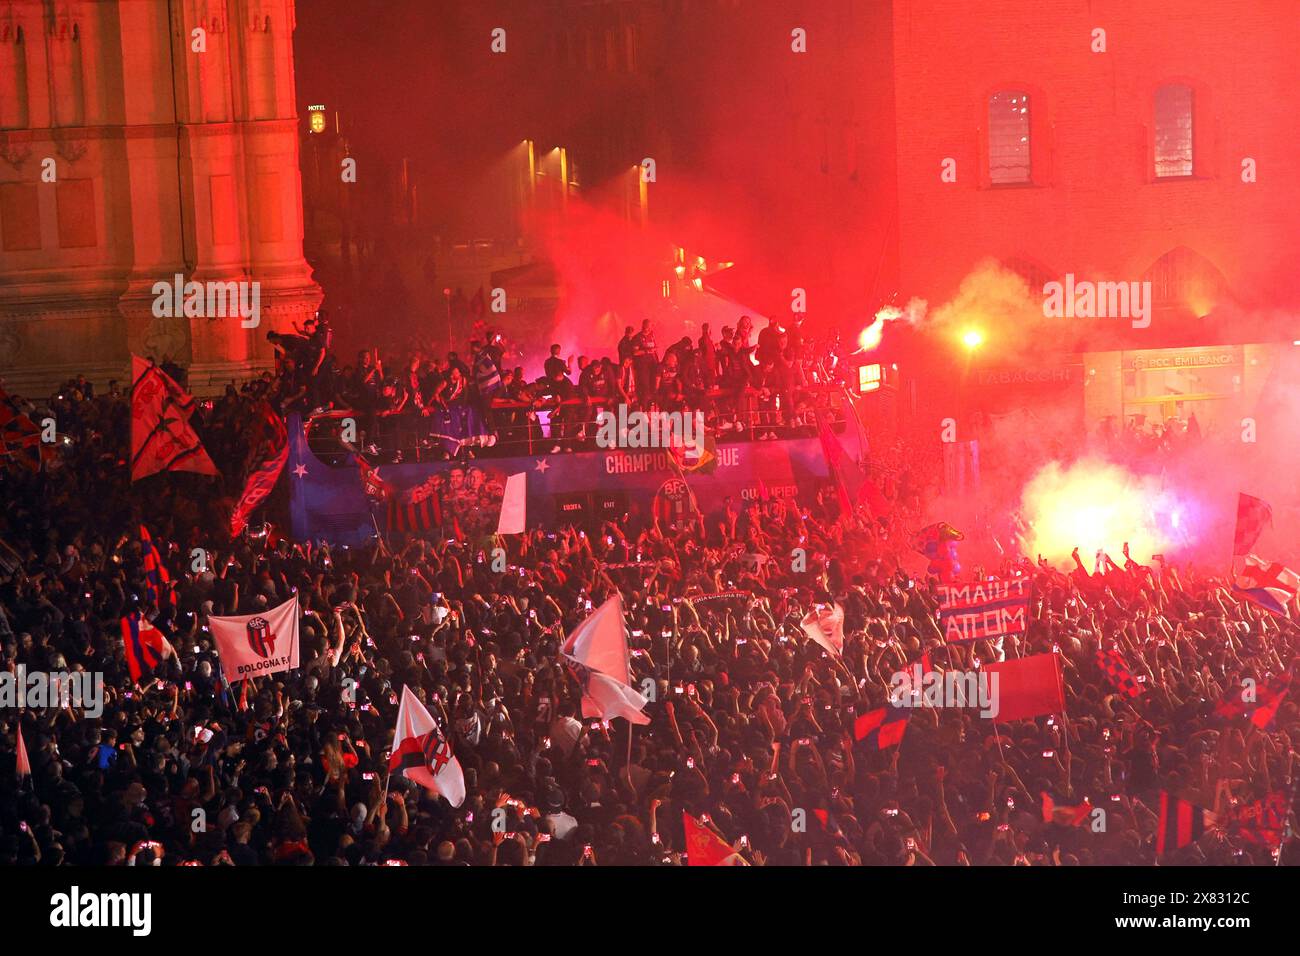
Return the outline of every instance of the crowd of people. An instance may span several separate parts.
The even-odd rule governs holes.
[[[595,447],[597,411],[625,406],[635,411],[702,411],[708,429],[721,437],[767,439],[811,433],[816,386],[840,385],[842,370],[833,349],[817,348],[804,336],[800,316],[782,323],[774,319],[757,331],[750,316],[741,316],[735,326],[722,327],[719,338],[706,323],[697,337],[684,336],[661,348],[650,320],[626,328],[610,355],[565,355],[561,344],[551,345],[539,376],[529,377],[502,333],[483,324],[476,327],[465,359],[455,350],[440,355],[417,349],[386,368],[378,349],[361,350],[352,365],[341,365],[330,350],[332,336],[326,319],[311,319],[291,333],[268,333],[279,358],[279,399],[285,408],[306,413],[342,408],[359,413],[370,446],[392,458],[472,456],[494,446],[499,454],[517,454],[540,449],[556,453]]]
[[[683,865],[685,811],[755,865],[994,865],[1153,864],[1160,793],[1173,793],[1222,814],[1292,788],[1300,719],[1289,701],[1266,726],[1217,714],[1215,706],[1247,677],[1264,684],[1289,672],[1300,648],[1297,626],[1240,600],[1221,578],[1161,563],[1062,567],[1012,557],[972,574],[1029,577],[1034,587],[1027,634],[1001,643],[946,644],[937,623],[937,585],[910,544],[927,502],[902,480],[889,519],[844,509],[833,490],[809,499],[737,500],[674,527],[635,522],[533,530],[505,541],[389,533],[358,549],[258,535],[225,536],[221,492],[208,477],[169,473],[133,490],[125,463],[129,417],[122,390],[70,383],[51,401],[70,440],[60,467],[33,473],[5,468],[0,526],[0,670],[102,672],[107,696],[98,718],[72,707],[0,711],[0,865]],[[942,671],[1037,653],[1060,654],[1069,713],[999,725],[966,708],[916,708],[899,745],[875,750],[854,739],[854,717],[886,702],[892,675],[924,657]],[[587,614],[616,592],[623,596],[634,677],[650,698],[646,727],[583,718],[580,683],[562,661],[561,644]],[[233,686],[223,683],[207,617],[262,612],[296,595],[302,612],[300,667]],[[401,689],[409,686],[439,722],[464,770],[468,797],[458,809],[387,768]],[[325,403],[330,387],[291,374],[231,389],[202,415],[205,440],[218,464],[238,459],[241,421],[262,394]],[[1161,863],[1269,864],[1300,862],[1297,840],[1224,825],[1163,857]],[[119,619],[137,611],[168,635],[176,653],[137,685],[128,674]],[[666,367],[645,330],[621,351],[617,384],[633,402],[663,392]],[[834,602],[844,609],[844,654],[832,657],[799,626],[809,609]],[[683,345],[671,377],[706,386],[717,368],[705,343]],[[1117,650],[1143,685],[1136,699],[1118,693],[1096,661],[1097,649]],[[151,598],[138,528],[147,526],[173,582]],[[1104,811],[1103,826],[1066,824],[1044,807],[1088,803]],[[792,347],[769,339],[769,351],[741,364],[764,369]],[[450,365],[422,400],[457,389]],[[388,388],[377,362],[374,374],[334,377]],[[32,773],[16,774],[20,725]],[[568,365],[555,354],[546,376],[568,379]],[[504,570],[488,558],[496,545],[508,549]]]

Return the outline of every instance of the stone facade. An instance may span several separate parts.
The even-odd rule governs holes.
[[[132,353],[186,365],[194,392],[205,394],[271,367],[272,354],[264,332],[310,316],[323,298],[302,252],[303,225],[292,44],[294,0],[0,0],[0,377],[10,389],[37,394],[81,371],[100,384],[112,378],[127,381]],[[237,315],[156,316],[154,286],[179,274],[187,281],[260,284],[260,323],[247,328]]]

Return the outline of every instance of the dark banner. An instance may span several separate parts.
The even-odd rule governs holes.
[[[443,529],[450,535],[457,531],[470,538],[494,532],[506,477],[526,472],[529,527],[583,526],[628,514],[671,521],[690,515],[693,502],[706,516],[722,507],[729,496],[738,506],[749,499],[782,498],[810,501],[828,480],[828,470],[817,437],[785,441],[743,442],[713,446],[708,468],[681,473],[663,449],[601,451],[377,466],[380,478],[403,493],[437,494],[442,506]],[[357,546],[375,534],[375,522],[354,461],[332,466],[318,459],[308,446],[300,419],[290,421],[291,445],[288,469],[293,537],[325,540]],[[848,454],[857,457],[856,436],[851,429],[839,438]],[[382,507],[374,510],[381,528],[385,520]]]

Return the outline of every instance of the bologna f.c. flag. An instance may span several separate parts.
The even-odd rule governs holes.
[[[749,865],[741,856],[716,833],[687,813],[683,811],[683,825],[685,837],[687,862],[687,866],[745,866]]]
[[[121,628],[124,644],[125,655],[132,682],[138,684],[142,676],[152,673],[164,659],[176,652],[162,633],[136,611],[121,619]]]
[[[208,625],[216,642],[224,679],[230,683],[299,667],[299,622],[297,595],[277,607],[257,614],[208,618]]]
[[[1214,814],[1162,790],[1160,797],[1156,850],[1157,856],[1186,846],[1197,841],[1207,829],[1215,825],[1216,821]]]
[[[389,773],[399,773],[429,790],[442,796],[454,807],[461,807],[466,795],[466,787],[462,768],[454,753],[450,739],[441,733],[434,719],[408,686],[404,685],[399,706],[397,721],[389,762]]]
[[[998,711],[994,717],[995,722],[1010,722],[1044,715],[1064,713],[1064,695],[1059,656],[1053,652],[986,665],[985,670],[991,675],[997,674],[997,684],[992,684],[993,677],[989,677],[990,685],[997,696]]]

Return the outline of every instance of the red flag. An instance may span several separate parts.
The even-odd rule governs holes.
[[[820,411],[817,415],[818,434],[830,478],[834,481],[842,511],[847,515],[852,514],[855,506],[871,498],[871,490],[875,491],[875,498],[883,498],[873,484],[868,490],[869,481],[857,463],[849,459],[838,439],[832,431],[828,414]]]
[[[1214,815],[1202,808],[1161,791],[1156,849],[1157,857],[1169,850],[1178,849],[1195,842],[1201,837],[1207,828],[1216,822]]]
[[[1092,809],[1090,802],[1085,798],[1083,802],[1074,806],[1064,805],[1058,805],[1046,791],[1042,791],[1041,795],[1043,806],[1043,819],[1045,823],[1056,823],[1067,826],[1078,826],[1085,822]]]
[[[1009,722],[1043,715],[1063,713],[1064,707],[1064,692],[1059,657],[1054,652],[985,665],[986,673],[998,675],[995,691],[990,677],[990,689],[998,703],[998,713],[992,718],[998,722]]]
[[[1261,499],[1244,493],[1239,493],[1233,552],[1234,556],[1249,555],[1264,528],[1272,524],[1272,513],[1271,506]]]
[[[683,812],[683,826],[685,834],[687,861],[687,866],[712,866],[747,865],[743,858],[717,834],[703,825],[688,813]]]
[[[235,537],[246,527],[248,516],[272,491],[286,463],[289,451],[287,429],[284,421],[264,399],[259,409],[257,432],[253,439],[250,458],[252,466],[243,491],[231,517],[231,537]]]
[[[21,723],[18,724],[17,731],[17,741],[16,745],[17,755],[17,764],[16,771],[19,778],[31,775],[31,767],[22,732]]]
[[[1289,687],[1277,694],[1271,702],[1260,706],[1251,714],[1250,719],[1251,723],[1260,730],[1265,730],[1273,722],[1280,707],[1286,698]]]
[[[196,408],[195,400],[157,366],[133,355],[132,417],[131,436],[132,447],[131,480],[136,481],[158,472],[183,471],[219,476],[219,472],[203,447],[190,421]]]
[[[855,719],[854,730],[855,741],[863,741],[880,751],[900,744],[905,732],[911,709],[904,707],[896,707],[891,705],[879,708],[861,715]]]

